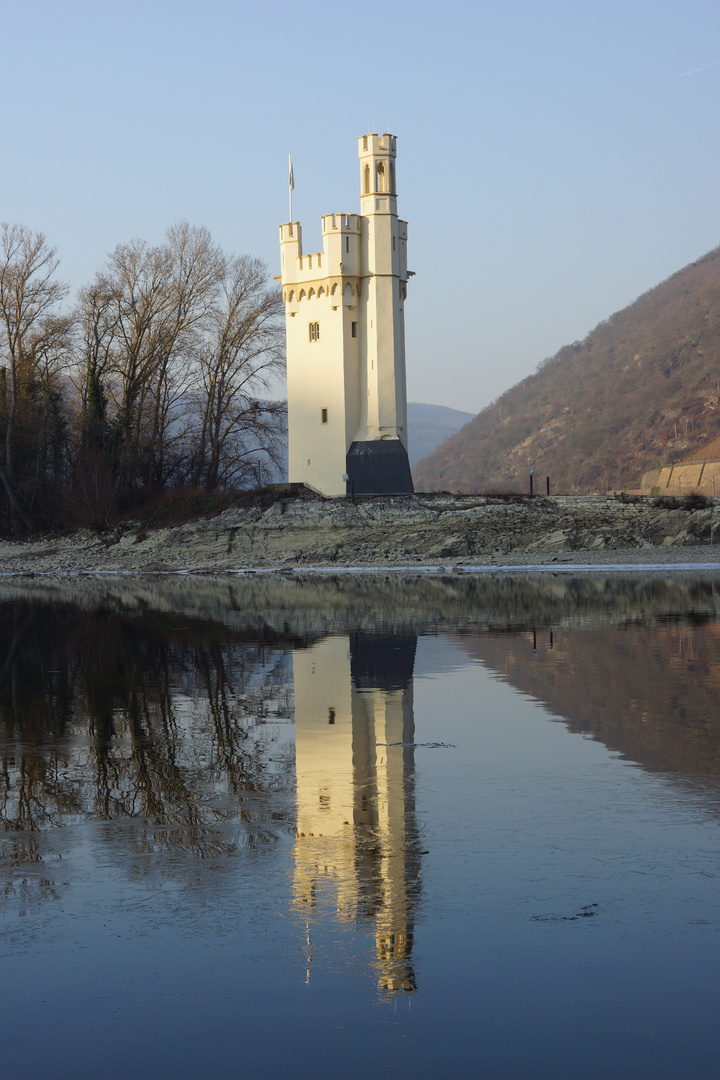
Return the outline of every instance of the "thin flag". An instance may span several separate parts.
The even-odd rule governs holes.
[[[290,220],[292,223],[292,193],[294,189],[294,176],[293,169],[292,156],[290,153],[289,158],[289,178],[288,182],[289,186],[289,206]]]

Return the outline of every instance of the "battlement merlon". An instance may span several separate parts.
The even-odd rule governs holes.
[[[360,215],[352,213],[335,213],[322,216],[322,234],[339,232],[343,234],[359,234],[361,231],[361,226]]]
[[[299,221],[282,223],[279,227],[279,234],[281,251],[289,256],[297,257],[302,255],[302,228]]]
[[[360,158],[370,155],[375,155],[395,158],[397,150],[397,137],[389,133],[369,133],[358,138],[358,150]]]

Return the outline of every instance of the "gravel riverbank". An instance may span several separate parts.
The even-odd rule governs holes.
[[[292,570],[296,569],[403,568],[557,565],[598,566],[622,564],[645,567],[678,564],[720,564],[720,500],[694,506],[691,501],[565,496],[505,499],[492,497],[433,494],[398,497],[378,497],[353,504],[348,500],[279,495],[269,504],[231,508],[213,519],[196,521],[171,528],[148,529],[133,521],[99,534],[86,529],[69,535],[51,535],[25,542],[0,541],[0,573],[15,575],[85,572],[218,572],[257,569]]]

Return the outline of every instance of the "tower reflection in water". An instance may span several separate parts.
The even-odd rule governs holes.
[[[374,964],[381,991],[412,991],[417,987],[412,959],[414,919],[419,893],[420,852],[415,819],[413,675],[417,638],[356,634],[325,639],[308,649],[293,652],[295,703],[297,794],[298,809],[294,872],[294,907],[308,916],[329,908],[359,929],[370,929],[376,941]],[[308,953],[308,978],[313,962]]]

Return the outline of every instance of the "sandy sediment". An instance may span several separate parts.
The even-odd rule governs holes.
[[[664,565],[681,563],[720,564],[720,500],[696,507],[670,503],[656,505],[657,500],[591,496],[505,500],[491,497],[435,494],[398,497],[378,497],[353,503],[348,500],[281,496],[269,506],[232,507],[219,516],[171,528],[149,529],[132,522],[100,534],[86,529],[69,535],[53,535],[27,542],[0,542],[0,574],[25,574],[89,572],[217,572],[256,569],[294,570],[298,569],[397,568],[557,565]]]

